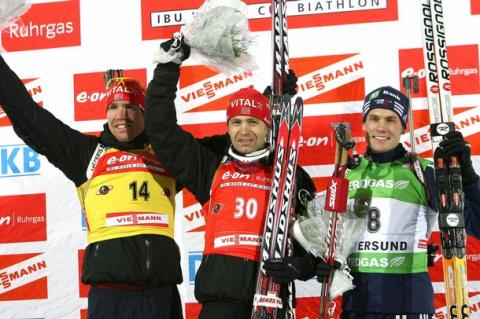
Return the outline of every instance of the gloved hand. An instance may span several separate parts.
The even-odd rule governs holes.
[[[433,242],[427,244],[427,263],[428,267],[433,267],[435,263],[436,254],[440,247],[435,243]]]
[[[190,48],[185,42],[183,35],[180,33],[175,33],[172,38],[160,44],[160,47],[156,51],[154,55],[153,62],[156,63],[164,63],[173,62],[177,64],[180,64],[190,56]]]
[[[283,94],[289,94],[290,96],[294,96],[297,92],[297,84],[298,78],[295,73],[293,69],[289,69],[289,72],[286,78],[283,82]]]
[[[317,260],[318,262],[316,266],[315,272],[317,276],[317,281],[322,282],[324,282],[327,277],[330,276],[331,272],[335,270],[336,269],[340,268],[341,264],[341,263],[335,260],[333,266],[327,263],[322,259],[318,258]]]
[[[448,164],[450,156],[457,156],[461,169],[462,179],[462,183],[464,186],[472,184],[478,180],[478,176],[475,172],[472,164],[471,157],[471,149],[469,144],[465,141],[461,132],[459,131],[451,131],[445,135],[445,140],[441,142],[435,152],[434,157],[435,160],[440,157],[445,158]]]
[[[312,257],[308,256],[304,256],[300,257],[292,257],[274,258],[266,260],[263,266],[267,276],[272,277],[273,281],[279,283],[288,283],[298,279],[302,280],[306,280],[310,278],[314,273],[315,266]]]
[[[298,79],[293,69],[289,69],[289,72],[286,78],[283,82],[283,90],[282,94],[289,94],[290,96],[294,96],[297,92],[297,81]],[[272,90],[271,86],[267,86],[263,92],[263,96],[270,97],[272,94]]]

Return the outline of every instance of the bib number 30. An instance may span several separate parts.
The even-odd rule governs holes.
[[[238,219],[243,217],[244,216],[245,216],[249,219],[253,219],[256,217],[258,209],[258,204],[256,199],[254,198],[250,198],[246,199],[242,197],[236,197],[235,200],[235,208],[234,217]]]

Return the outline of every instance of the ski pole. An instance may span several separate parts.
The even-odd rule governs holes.
[[[350,139],[349,123],[334,123],[336,143],[335,164],[334,171],[327,190],[325,201],[325,211],[331,214],[328,227],[326,249],[325,262],[331,265],[332,270],[335,261],[334,257],[337,237],[337,227],[339,219],[339,214],[346,212],[346,208],[348,196],[349,181],[344,178],[348,161],[348,149],[353,148],[356,143]],[[333,277],[333,271],[323,280],[321,291],[319,311],[319,318],[324,319],[329,318],[328,310],[331,300],[329,291]]]

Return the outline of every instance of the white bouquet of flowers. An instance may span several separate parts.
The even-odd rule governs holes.
[[[10,26],[14,22],[22,15],[28,11],[31,5],[28,0],[0,0],[0,31],[1,31]]]
[[[339,219],[337,225],[337,239],[335,243],[335,260],[341,263],[340,269],[335,270],[330,288],[329,294],[332,300],[346,291],[354,288],[349,268],[346,263],[348,257],[358,242],[362,234],[366,231],[367,221],[366,215],[368,204],[365,200],[355,199],[350,199],[347,204],[347,212],[338,214]],[[325,210],[325,191],[308,203],[308,216],[300,216],[295,222],[292,228],[293,237],[309,252],[317,257],[324,258],[326,253],[327,247],[326,247],[329,224],[332,213]]]
[[[251,70],[257,68],[253,58],[249,53],[248,50],[253,41],[248,25],[248,21],[246,12],[247,8],[246,4],[242,1],[238,0],[206,0],[203,5],[199,8],[192,21],[184,25],[180,30],[183,35],[186,43],[192,48],[192,53],[198,61],[223,73],[229,74],[243,70]]]

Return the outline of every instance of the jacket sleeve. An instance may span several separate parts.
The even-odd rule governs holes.
[[[209,198],[210,187],[216,170],[220,163],[223,156],[212,152],[202,145],[189,133],[183,130],[177,123],[175,104],[176,89],[180,71],[179,66],[173,63],[158,64],[154,71],[154,75],[147,89],[145,117],[145,126],[152,146],[157,156],[165,167],[179,182],[190,190],[201,204],[205,203]]]
[[[15,133],[30,147],[38,153],[44,155],[48,160],[51,163],[61,170],[64,174],[78,186],[86,180],[86,169],[96,146],[98,140],[96,137],[85,135],[71,128],[59,120],[46,109],[41,107],[33,100],[20,79],[9,67],[0,55],[0,104],[11,122]]]

